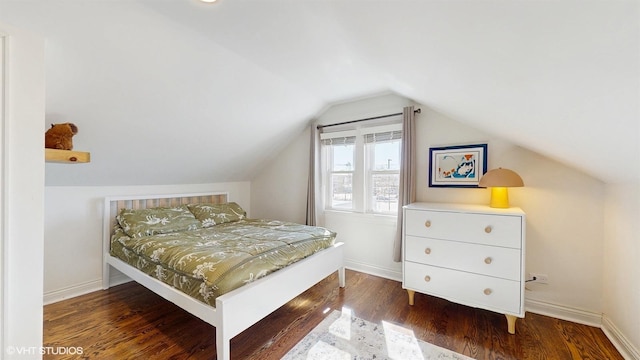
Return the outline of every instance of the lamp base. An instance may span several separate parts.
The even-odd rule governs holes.
[[[508,187],[492,187],[491,192],[490,207],[497,208],[509,208]]]

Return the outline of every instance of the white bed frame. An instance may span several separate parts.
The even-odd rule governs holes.
[[[110,267],[115,268],[140,284],[215,327],[217,356],[217,360],[230,360],[230,340],[235,336],[334,272],[338,271],[340,288],[345,286],[344,253],[342,242],[256,281],[218,297],[214,308],[148,275],[120,260],[110,255],[110,239],[116,215],[121,208],[140,209],[161,206],[173,206],[190,203],[223,203],[227,201],[228,193],[198,193],[149,196],[106,197],[104,205],[103,233],[103,289],[110,288]],[[260,306],[255,305],[256,298],[260,298]]]

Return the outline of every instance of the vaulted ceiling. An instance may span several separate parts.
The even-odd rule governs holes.
[[[637,1],[547,1],[287,0],[221,0],[211,5],[192,0],[119,1],[115,0],[62,1],[56,0],[22,1],[0,0],[0,21],[37,32],[46,38],[47,123],[71,121],[81,128],[74,145],[92,151],[92,164],[70,168],[47,165],[47,185],[113,185],[187,183],[248,180],[317,114],[332,103],[392,91],[459,121],[503,137],[517,144],[577,168],[606,182],[640,181],[640,9]]]

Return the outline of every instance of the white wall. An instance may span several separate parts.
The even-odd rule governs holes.
[[[29,347],[40,347],[42,343],[42,299],[43,271],[42,265],[43,251],[43,221],[44,153],[41,136],[45,110],[44,59],[44,42],[42,38],[4,24],[0,24],[0,36],[5,35],[8,43],[6,83],[6,115],[2,143],[4,155],[4,177],[1,181],[3,194],[3,240],[1,265],[2,283],[2,347],[0,351],[0,358],[26,358],[16,353],[10,354],[9,347],[24,350]],[[28,358],[40,358],[39,352]]]
[[[640,359],[640,267],[638,263],[640,256],[640,183],[607,185],[606,190],[604,260],[604,284],[603,288],[604,300],[604,329],[617,346],[626,350],[628,358]]]
[[[307,127],[298,137],[294,138],[289,146],[260,174],[252,180],[251,187],[253,211],[258,217],[262,216],[304,223],[306,216],[306,202],[309,156],[309,128]],[[361,270],[384,277],[401,280],[401,266],[386,255],[393,248],[393,237],[396,227],[395,217],[358,214],[347,214],[336,212],[326,213],[323,225],[338,233],[337,240],[345,243],[345,254],[348,267]],[[393,94],[387,94],[376,97],[364,98],[358,101],[339,104],[329,107],[318,116],[317,123],[322,124],[329,124],[343,121],[401,112],[403,107],[412,104],[409,100]]]
[[[250,199],[250,186],[248,182],[234,182],[232,183],[198,184],[190,185],[87,187],[68,186],[64,187],[54,187],[50,186],[45,188],[44,256],[44,302],[48,303],[102,289],[102,222],[104,197],[108,196],[192,193],[224,191],[229,192],[229,200],[236,202],[249,212],[251,206]],[[119,273],[113,270],[112,279],[117,278]],[[84,166],[81,164],[67,165],[59,164],[59,166]]]
[[[604,183],[574,169],[447,117],[423,105],[418,105],[423,110],[417,117],[417,200],[437,202],[488,203],[489,191],[485,189],[428,188],[428,147],[457,144],[488,142],[488,168],[505,167],[517,171],[524,179],[525,187],[510,189],[511,204],[522,208],[527,214],[526,271],[548,274],[549,285],[528,284],[526,295],[528,309],[591,324],[599,324],[602,306],[604,209]],[[309,134],[305,131],[261,174],[252,181],[252,208],[255,214],[265,214],[282,204],[292,210],[278,210],[277,214],[292,220],[304,220],[306,192]],[[338,239],[346,243],[347,262],[350,267],[391,278],[400,279],[400,265],[391,261],[395,223],[388,218],[384,221],[370,216],[332,212],[326,214],[325,225],[338,233]],[[402,111],[402,107],[412,101],[393,95],[384,96],[335,105],[319,116],[321,123],[337,122]],[[285,179],[282,175],[285,167],[296,175]],[[269,193],[267,199],[258,193]]]
[[[259,203],[261,206],[252,206],[252,215],[257,218],[277,219],[301,223],[305,223],[306,217],[306,204],[309,157],[309,129],[305,128],[303,133],[294,137],[284,151],[273,161],[268,164],[260,174],[251,181],[251,195],[252,203]],[[275,192],[271,184],[279,184]]]
[[[526,297],[528,309],[550,314],[550,308],[555,309],[553,315],[594,324],[599,322],[599,315],[602,310],[602,296],[601,292],[603,264],[602,253],[602,241],[604,234],[604,184],[597,179],[538,154],[519,147],[506,140],[467,126],[434,111],[422,105],[422,112],[417,119],[418,166],[417,179],[418,185],[417,200],[422,201],[476,203],[485,205],[489,200],[489,189],[477,189],[428,188],[428,148],[434,146],[484,142],[488,143],[488,169],[502,167],[512,169],[521,175],[526,186],[522,188],[513,188],[509,190],[511,205],[521,207],[527,215],[526,271],[547,274],[549,278],[549,285],[531,283],[527,285]]]

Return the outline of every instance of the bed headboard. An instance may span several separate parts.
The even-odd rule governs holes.
[[[114,197],[107,197],[105,200],[105,212],[110,220],[110,228],[114,224],[115,218],[119,211],[124,208],[135,209],[143,209],[157,207],[173,207],[187,204],[210,203],[216,204],[221,203],[227,203],[228,193],[210,193],[208,194],[195,194],[173,195],[146,196]],[[106,212],[108,206],[109,213]]]

